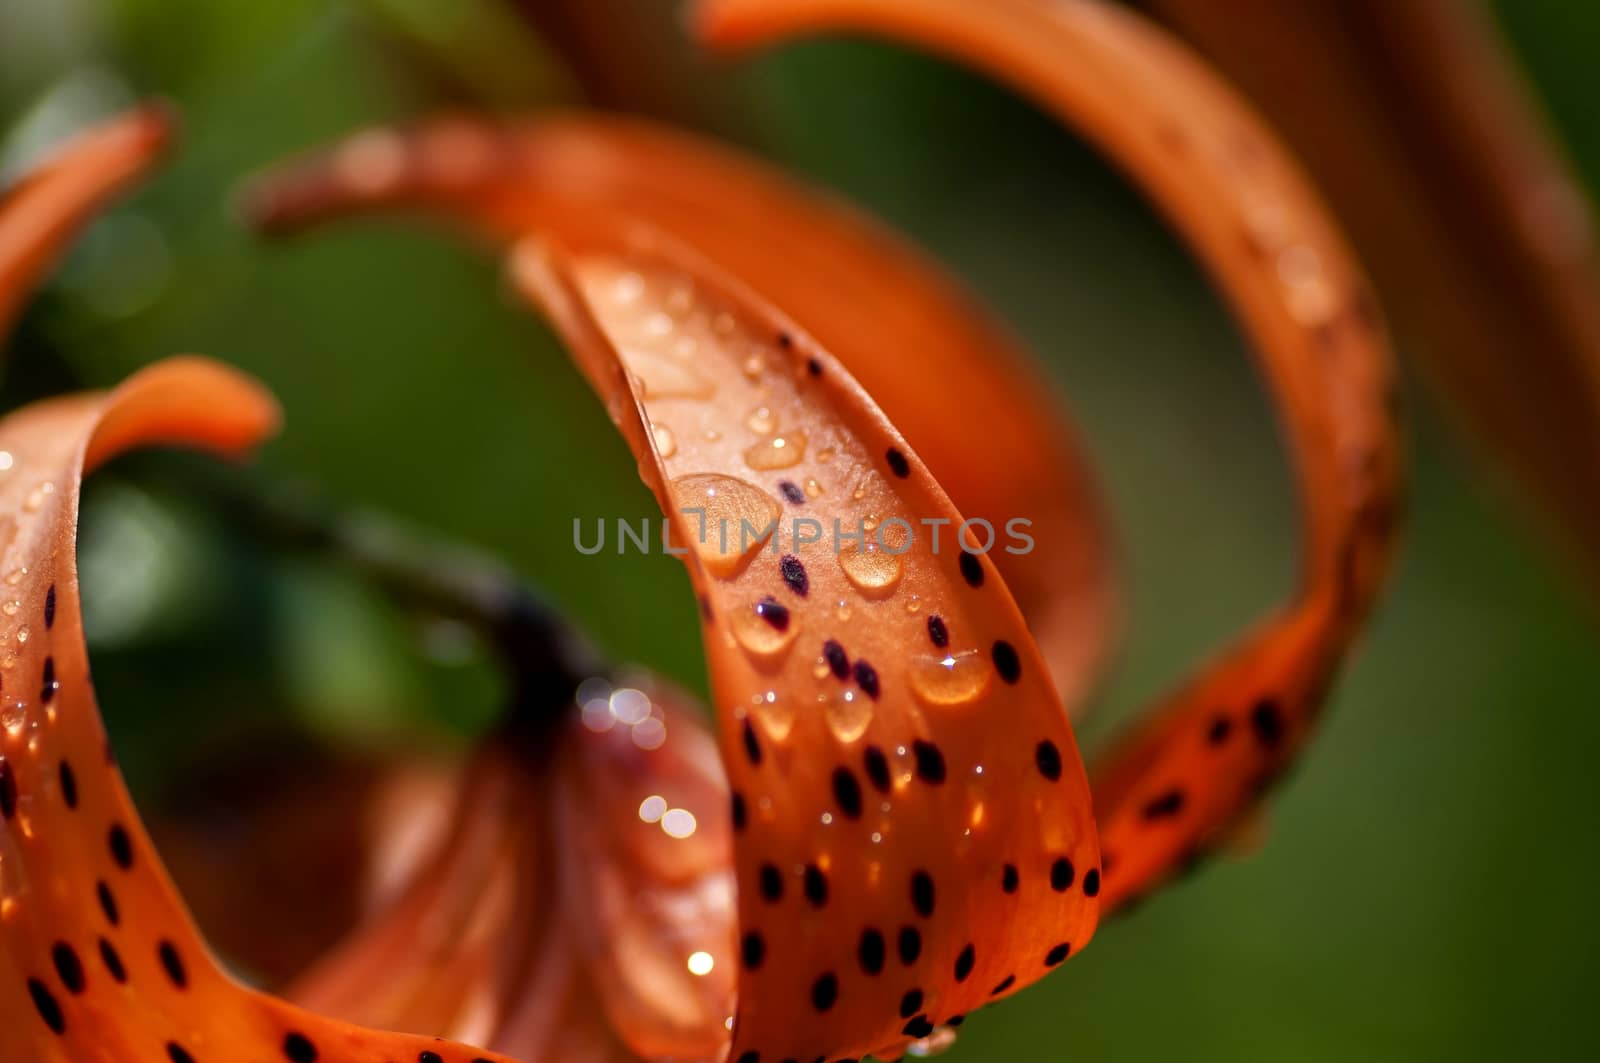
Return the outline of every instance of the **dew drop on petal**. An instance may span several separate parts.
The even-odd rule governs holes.
[[[652,706],[648,695],[637,689],[624,687],[614,691],[610,696],[610,707],[617,720],[624,724],[635,725],[643,721],[650,716]]]
[[[754,433],[765,436],[773,434],[777,428],[777,417],[768,406],[760,406],[750,411],[746,418],[746,426]]]
[[[762,605],[732,610],[729,621],[735,640],[759,664],[770,664],[781,658],[794,643],[801,627],[800,623],[791,616],[785,615],[785,621],[780,627],[763,615]]]
[[[666,727],[662,720],[652,716],[641,721],[630,729],[631,740],[636,747],[647,751],[660,748],[666,741]]]
[[[949,1026],[940,1026],[928,1037],[913,1042],[905,1048],[908,1056],[924,1058],[942,1054],[954,1046],[957,1038],[957,1030]]]
[[[840,567],[851,584],[869,597],[881,597],[893,592],[902,578],[904,566],[902,557],[880,547],[875,543],[869,542],[863,545],[851,543],[840,550],[837,556]]]
[[[693,814],[686,809],[674,808],[666,811],[660,819],[661,828],[669,836],[676,839],[687,838],[694,834],[697,828],[697,821]]]
[[[15,738],[20,736],[25,729],[26,721],[26,701],[14,700],[0,704],[0,728],[4,729],[10,737]]]
[[[641,802],[638,814],[642,822],[656,824],[668,810],[669,805],[666,799],[659,795],[650,795]]]
[[[674,500],[685,524],[688,536],[700,559],[713,574],[724,577],[733,574],[747,555],[758,549],[774,531],[782,511],[776,497],[746,481],[717,473],[699,473],[676,478],[671,485]]]
[[[753,470],[766,471],[792,467],[803,459],[807,443],[806,433],[799,431],[791,431],[770,438],[749,447],[745,452],[745,461]]]
[[[909,680],[914,692],[924,703],[935,706],[950,706],[964,704],[977,698],[987,688],[992,672],[990,665],[977,650],[967,650],[942,656],[920,655],[913,659],[909,672]]]
[[[791,701],[778,695],[775,691],[769,691],[764,694],[756,695],[752,700],[753,707],[752,712],[770,738],[778,743],[784,741],[792,731],[795,721],[795,711]]]
[[[660,457],[664,459],[670,458],[677,453],[677,443],[674,434],[667,425],[652,422],[651,429],[657,451]]]
[[[871,699],[854,689],[834,690],[819,696],[823,704],[826,719],[830,730],[838,741],[845,743],[854,742],[864,734],[873,719],[874,711]]]

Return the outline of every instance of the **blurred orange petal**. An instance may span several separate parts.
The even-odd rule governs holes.
[[[1381,295],[1431,382],[1441,387],[1448,411],[1464,419],[1483,455],[1515,475],[1600,588],[1600,282],[1591,203],[1559,152],[1482,4],[1416,0],[1308,0],[1291,4],[1254,0],[1223,6],[1203,0],[1152,0],[1151,7],[1188,37],[1248,93],[1315,173],[1373,273]]]
[[[133,110],[79,135],[0,194],[0,336],[8,332],[21,305],[70,240],[111,199],[123,192],[151,168],[172,138],[172,119],[165,109],[152,105]]]

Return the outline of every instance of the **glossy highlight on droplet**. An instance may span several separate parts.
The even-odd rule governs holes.
[[[966,650],[941,656],[931,655],[919,655],[912,661],[908,676],[913,691],[920,700],[931,706],[954,706],[969,703],[978,697],[986,690],[993,672],[989,663],[977,650]]]
[[[847,543],[837,554],[839,566],[851,584],[868,597],[884,597],[893,592],[903,576],[904,562],[901,555],[893,553],[874,542],[863,544]]]
[[[798,431],[789,431],[752,445],[745,452],[745,461],[753,470],[766,471],[792,467],[803,460],[807,443],[806,433]]]
[[[728,576],[737,571],[744,559],[759,549],[775,531],[781,508],[777,499],[763,489],[743,480],[718,473],[697,473],[679,477],[671,482],[674,503],[686,527],[691,546],[713,575]]]

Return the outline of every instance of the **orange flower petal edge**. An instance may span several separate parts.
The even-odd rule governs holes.
[[[1097,766],[1095,794],[1106,861],[1107,905],[1114,906],[1160,882],[1226,829],[1285,767],[1308,736],[1335,672],[1380,587],[1394,534],[1399,462],[1392,412],[1392,367],[1366,287],[1308,183],[1248,107],[1185,49],[1147,21],[1114,5],[1082,1],[990,0],[701,0],[695,11],[700,34],[717,45],[743,47],[806,33],[855,29],[910,42],[988,72],[1040,104],[1122,166],[1186,238],[1232,304],[1255,348],[1280,410],[1293,453],[1305,524],[1301,585],[1295,601],[1189,682]]]
[[[252,218],[268,231],[291,231],[328,218],[362,211],[416,209],[460,217],[501,242],[530,231],[562,238],[621,232],[642,223],[682,240],[724,272],[760,291],[840,358],[917,449],[963,513],[1001,529],[1013,518],[1029,519],[1034,550],[994,555],[1048,660],[1066,705],[1077,712],[1101,671],[1120,623],[1113,560],[1102,500],[1079,444],[1026,351],[941,270],[870,219],[745,156],[705,140],[637,121],[572,113],[507,124],[446,117],[403,131],[367,130],[331,150],[257,180],[248,201]],[[787,491],[809,498],[817,486],[779,473]]]
[[[143,176],[158,159],[172,138],[173,122],[169,112],[158,105],[146,105],[81,134],[0,194],[0,336],[8,331],[22,303],[68,241],[107,202]]]
[[[1037,980],[1090,939],[1098,918],[1099,857],[1085,774],[1060,700],[1010,594],[989,558],[959,545],[960,515],[910,446],[838,362],[796,324],[665,237],[643,233],[561,246],[525,240],[512,255],[513,281],[546,310],[637,456],[642,477],[658,498],[701,600],[722,757],[729,775],[740,932],[738,1000],[729,1059],[894,1056],[954,1018]],[[769,483],[777,472],[826,485],[819,499],[789,499]]]

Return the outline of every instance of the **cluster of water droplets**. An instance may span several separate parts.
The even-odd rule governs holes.
[[[612,688],[607,680],[593,676],[579,686],[576,696],[583,725],[595,733],[607,733],[618,727],[625,727],[633,744],[643,750],[659,749],[666,742],[667,730],[663,713],[643,691],[629,687]]]

